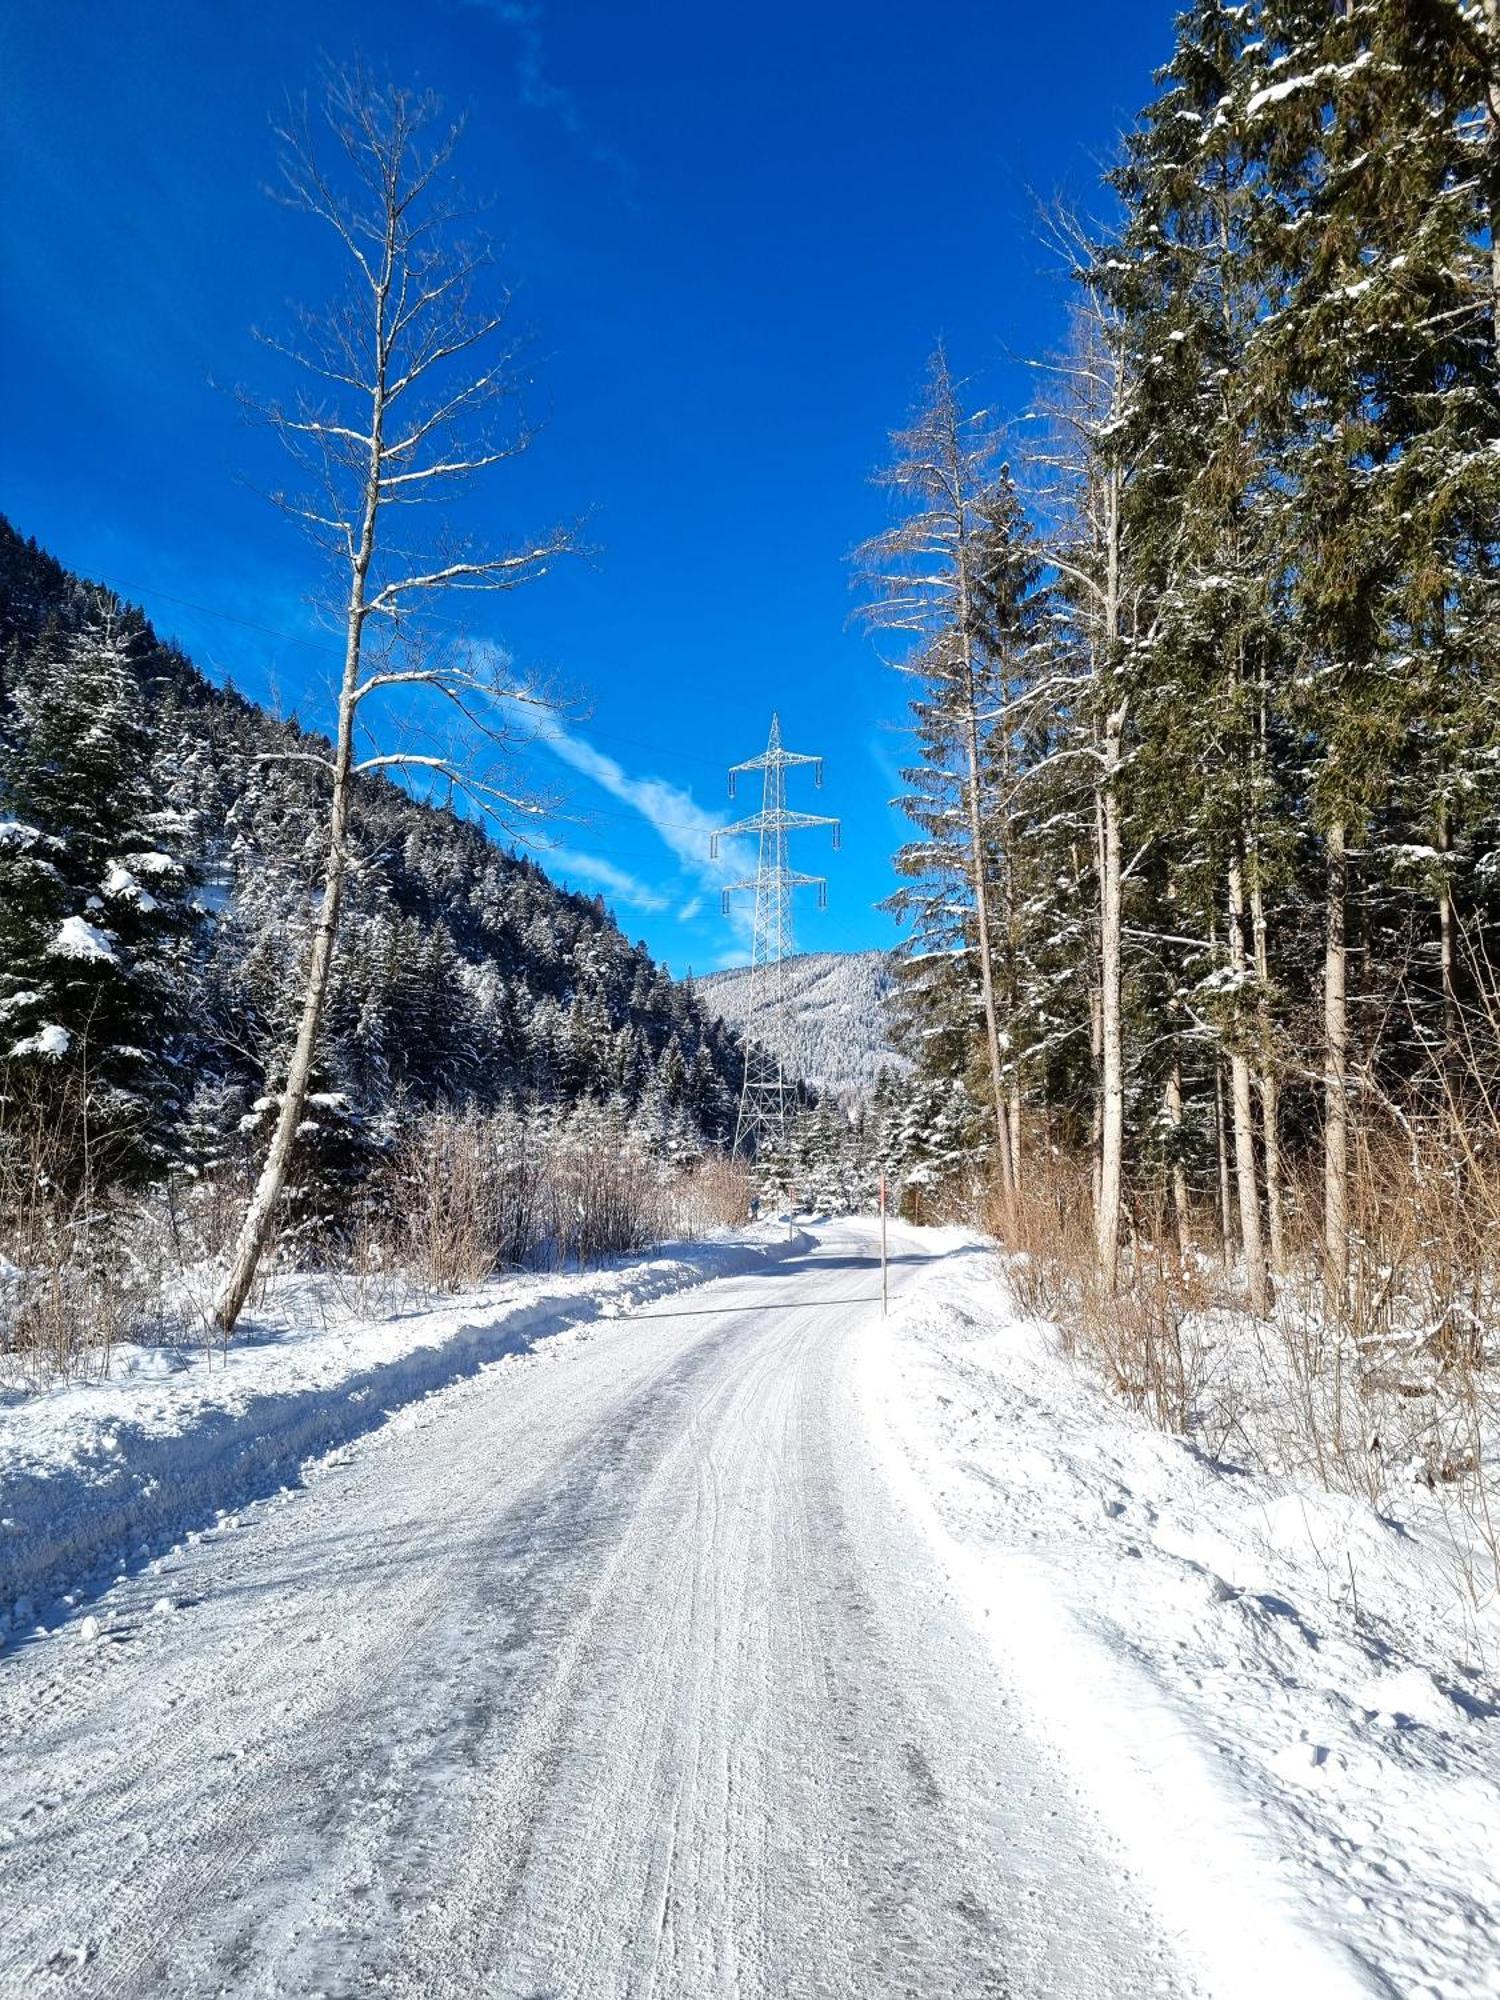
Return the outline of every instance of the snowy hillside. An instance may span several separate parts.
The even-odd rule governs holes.
[[[882,1067],[905,1068],[907,1063],[889,1045],[885,1007],[894,983],[889,954],[874,952],[800,954],[787,962],[786,976],[793,1023],[789,1045],[781,1050],[783,1059],[798,1076],[822,1089],[840,1093],[867,1090]],[[709,1016],[718,1013],[731,1026],[763,1033],[764,1006],[756,1000],[750,968],[736,968],[696,980],[697,993]]]

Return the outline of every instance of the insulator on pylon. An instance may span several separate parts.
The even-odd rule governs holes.
[[[719,853],[719,835],[716,830],[710,833],[710,860],[717,860]]]
[[[832,844],[834,851],[841,851],[841,822],[835,820],[833,827]]]

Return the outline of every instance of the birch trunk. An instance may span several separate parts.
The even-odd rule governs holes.
[[[1446,875],[1438,899],[1440,972],[1444,1043],[1445,1053],[1451,1056],[1456,1045],[1458,1033],[1458,1013],[1456,1000],[1454,914],[1451,890]],[[1446,858],[1451,852],[1452,842],[1447,811],[1439,808],[1437,834],[1438,851]]]
[[[1170,1180],[1175,1231],[1179,1258],[1185,1256],[1189,1242],[1188,1196],[1186,1173],[1181,1154],[1181,1134],[1184,1120],[1180,1065],[1175,1058],[1164,1089],[1164,1109],[1175,1140]]]
[[[1268,931],[1259,830],[1253,835],[1250,898],[1254,958],[1258,987],[1259,1092],[1261,1100],[1267,1218],[1272,1271],[1279,1277],[1286,1269],[1283,1179],[1280,1149],[1280,1104],[1271,1003]],[[1270,765],[1269,728],[1269,698],[1264,660],[1258,671],[1256,754],[1257,793],[1259,797]]]
[[[1325,1309],[1330,1318],[1343,1317],[1347,1302],[1349,1244],[1348,1233],[1348,1079],[1346,909],[1347,893],[1346,829],[1338,823],[1327,834],[1324,990],[1325,1074],[1324,1246],[1323,1281]]]
[[[969,655],[969,640],[966,632],[963,641],[968,682],[965,722],[968,766],[968,812],[972,890],[975,900],[977,941],[980,964],[981,988],[992,1089],[992,1110],[996,1133],[1002,1204],[1008,1219],[1013,1216],[1015,1187],[993,971],[993,958],[979,793],[980,781],[979,739]]]
[[[1097,803],[1100,915],[1100,1183],[1096,1217],[1096,1238],[1101,1275],[1108,1291],[1117,1287],[1123,1168],[1122,902],[1123,896],[1119,788],[1127,708],[1112,686],[1104,725]],[[1104,479],[1101,522],[1105,553],[1102,653],[1095,666],[1111,673],[1117,668],[1122,630],[1121,579],[1121,481],[1117,467],[1111,467]]]
[[[1091,1110],[1090,1135],[1091,1187],[1093,1213],[1097,1216],[1101,1199],[1102,1177],[1102,1090],[1096,1087]],[[1099,991],[1096,987],[1090,994],[1090,1036],[1093,1073],[1096,1079],[1102,1077],[1102,1014]]]
[[[355,724],[365,698],[377,689],[433,690],[455,702],[471,726],[498,742],[502,734],[475,716],[498,693],[516,692],[468,666],[386,657],[379,672],[361,673],[368,621],[397,617],[415,597],[452,588],[510,590],[573,544],[566,530],[491,556],[384,546],[395,572],[380,571],[377,528],[384,507],[432,500],[523,449],[525,440],[486,425],[518,384],[501,351],[506,310],[471,307],[471,289],[487,261],[484,250],[453,237],[469,213],[447,177],[459,126],[433,132],[437,100],[374,82],[359,63],[331,75],[323,108],[335,172],[319,160],[307,116],[294,111],[282,133],[280,199],[331,229],[346,260],[343,301],[326,314],[304,313],[300,347],[282,350],[306,369],[317,387],[288,407],[271,402],[263,412],[308,481],[307,491],[276,496],[323,550],[336,547],[346,567],[345,648],[333,751],[299,750],[291,760],[324,768],[330,784],[322,890],[308,956],[299,1024],[270,1145],[213,1309],[218,1326],[232,1331],[273,1234],[275,1214],[306,1112],[350,865],[348,840],[353,788],[361,773],[406,768],[463,779],[447,757],[406,750],[357,756]],[[488,783],[473,780],[470,795],[518,805]],[[442,373],[462,355],[474,372],[461,384]]]
[[[1225,1115],[1222,1064],[1215,1062],[1215,1130],[1218,1174],[1219,1216],[1221,1239],[1221,1260],[1227,1272],[1232,1262],[1233,1250],[1233,1213],[1229,1161],[1225,1133]]]
[[[957,627],[964,678],[964,726],[968,773],[967,798],[972,892],[975,900],[976,928],[1003,1209],[1009,1221],[1014,1219],[1015,1184],[994,979],[994,959],[981,803],[982,764],[977,710],[978,702],[972,631],[972,601],[969,537],[965,507],[960,498],[956,512],[957,600]]]
[[[1112,775],[1118,761],[1118,748],[1106,745],[1106,768],[1112,774],[1101,789],[1098,804],[1100,863],[1100,1148],[1096,1238],[1101,1275],[1107,1288],[1113,1291],[1118,1281],[1119,1234],[1122,1204],[1124,1084],[1121,1009],[1121,847],[1117,796]]]
[[[1258,1081],[1262,1110],[1264,1169],[1271,1266],[1278,1276],[1286,1269],[1284,1198],[1279,1135],[1280,1101],[1269,1006],[1269,965],[1267,924],[1262,890],[1258,878],[1250,892],[1255,963],[1259,989],[1258,1009],[1261,1062]]]
[[[353,783],[355,698],[367,615],[365,592],[373,551],[379,498],[384,392],[383,378],[372,402],[371,459],[360,542],[351,562],[351,585],[346,614],[346,652],[341,687],[322,899],[309,958],[301,1018],[271,1145],[248,1207],[214,1311],[215,1323],[227,1334],[236,1324],[274,1230],[275,1214],[304,1115],[327,993],[348,866],[348,816]]]
[[[1483,38],[1483,59],[1486,76],[1486,145],[1482,169],[1488,214],[1489,256],[1493,338],[1497,365],[1500,365],[1500,0],[1482,0]]]
[[[1235,1037],[1230,1049],[1231,1096],[1241,1249],[1252,1310],[1263,1318],[1270,1309],[1271,1297],[1265,1262],[1255,1158],[1251,1070],[1249,1062]],[[1228,932],[1231,967],[1242,985],[1248,969],[1244,935],[1245,907],[1242,865],[1237,857],[1230,865],[1228,875]]]

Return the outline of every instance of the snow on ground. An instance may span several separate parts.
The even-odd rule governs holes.
[[[992,1253],[955,1264],[888,1321],[863,1373],[865,1400],[895,1478],[1020,1701],[1065,1757],[1074,1779],[1127,1849],[1158,1909],[1201,1963],[1215,2000],[1400,1995],[1402,2000],[1472,2000],[1500,1993],[1500,1605],[1461,1596],[1440,1512],[1416,1499],[1401,1521],[1314,1486],[1224,1469],[1147,1425],[1061,1350],[1055,1332],[1009,1306],[1001,1261]]]
[[[791,1254],[452,1384],[307,1467],[305,1483],[181,1541],[0,1661],[0,1996],[181,2000],[212,1994],[530,2000],[1202,2000],[1144,1903],[1134,1861],[1079,1811],[1066,1773],[1021,1717],[985,1643],[892,1485],[862,1416],[860,1381],[881,1321],[873,1223],[813,1224]],[[893,1227],[892,1296],[944,1283],[969,1254]]]
[[[335,1280],[303,1278],[274,1280],[266,1308],[246,1318],[228,1347],[116,1345],[98,1381],[74,1382],[0,1404],[0,1640],[29,1631],[59,1597],[84,1592],[169,1545],[177,1536],[296,1480],[302,1463],[381,1425],[392,1410],[487,1366],[510,1362],[544,1341],[584,1337],[589,1324],[619,1316],[680,1288],[769,1267],[793,1249],[784,1226],[768,1223],[732,1238],[667,1245],[645,1259],[618,1260],[592,1272],[508,1277],[464,1295],[363,1315]]]

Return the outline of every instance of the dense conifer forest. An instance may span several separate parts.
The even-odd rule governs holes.
[[[1328,1308],[1340,1316],[1390,1268],[1389,1218],[1440,1203],[1466,1213],[1472,1266],[1493,1223],[1500,797],[1500,368],[1497,351],[1500,54],[1484,11],[1428,0],[1194,2],[1096,206],[1112,225],[1058,211],[1045,224],[1072,299],[1069,335],[1037,363],[1029,410],[989,411],[941,351],[886,472],[893,521],[859,552],[869,622],[907,636],[917,688],[898,909],[910,926],[901,1002],[920,1089],[953,1089],[969,1156],[989,1177],[992,1218],[1015,1245],[1058,1241],[1058,1215],[1092,1217],[1092,1260],[1107,1292],[1138,1242],[1212,1246],[1263,1312],[1279,1277],[1315,1264]]]
[[[0,1007],[7,1146],[40,1150],[50,1179],[95,1190],[248,1165],[258,1147],[295,1021],[298,975],[317,894],[317,773],[283,756],[319,741],[210,681],[107,588],[82,581],[0,521]],[[303,1205],[331,1224],[406,1123],[437,1107],[522,1108],[553,1116],[593,1103],[662,1157],[686,1160],[724,1137],[742,1064],[736,1037],[620,930],[600,901],[560,890],[537,863],[494,845],[481,826],[373,776],[359,782],[354,827],[356,870],[298,1170]]]

